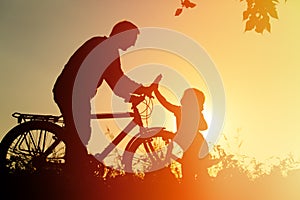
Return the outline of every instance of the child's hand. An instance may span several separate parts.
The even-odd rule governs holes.
[[[161,81],[162,77],[161,73],[160,76],[159,74],[153,82],[153,84],[157,84]]]
[[[162,79],[162,75],[160,73],[160,76],[159,74],[150,86],[153,91],[159,90],[158,89],[158,85],[161,79]]]

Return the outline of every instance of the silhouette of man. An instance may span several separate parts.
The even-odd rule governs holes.
[[[54,99],[57,104],[64,119],[65,127],[67,133],[66,138],[67,144],[70,148],[67,149],[67,163],[69,159],[72,166],[73,161],[78,162],[85,160],[87,153],[85,145],[88,144],[91,134],[90,119],[91,111],[90,100],[95,96],[97,88],[101,86],[104,79],[117,96],[124,98],[125,102],[129,102],[131,94],[143,94],[151,96],[152,91],[150,88],[137,83],[126,76],[121,68],[119,49],[125,51],[130,47],[135,45],[139,31],[137,26],[130,22],[126,21],[121,21],[114,26],[109,37],[94,37],[85,42],[71,57],[57,79],[53,89]],[[104,42],[108,47],[103,55],[97,55],[97,61],[99,58],[99,63],[97,63],[98,70],[103,70],[96,88],[83,85],[81,89],[82,91],[79,108],[81,117],[80,122],[81,126],[84,127],[84,135],[79,135],[75,125],[72,110],[72,98],[75,81],[80,68],[85,59],[93,49]],[[105,59],[105,56],[109,56],[115,58],[108,66],[101,65],[101,59]],[[89,77],[86,77],[88,83]]]

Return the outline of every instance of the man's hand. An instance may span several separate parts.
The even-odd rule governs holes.
[[[146,87],[144,87],[144,94],[150,98],[153,98],[152,93],[155,89],[156,86],[152,83],[150,86]]]
[[[153,91],[157,90],[158,86],[158,84],[160,81],[162,77],[161,73],[160,76],[159,74],[150,86],[143,86],[137,89],[134,93],[137,94],[141,95],[142,94],[151,98],[153,98],[152,93]]]

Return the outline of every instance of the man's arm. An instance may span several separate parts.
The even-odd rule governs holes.
[[[126,102],[129,102],[132,93],[133,94],[146,94],[148,91],[148,87],[146,87],[141,84],[136,82],[125,75],[121,68],[120,60],[118,57],[105,71],[103,75],[103,77],[109,86],[118,97],[124,98]]]
[[[130,102],[131,95],[133,94],[137,94],[139,95],[144,94],[148,96],[151,96],[152,91],[150,87],[146,87],[141,84],[134,81],[124,74],[118,79],[116,77],[108,78],[106,80],[108,84],[116,95],[122,98],[124,98],[125,102]],[[116,83],[114,82],[115,80],[116,82]],[[114,76],[116,75],[115,73]]]
[[[152,95],[152,91],[155,89],[153,84],[150,86],[143,86],[142,84],[138,83],[131,79],[122,71],[121,66],[120,60],[118,57],[105,71],[103,77],[114,92],[116,95],[125,99],[125,102],[129,102],[132,94],[137,94],[139,95],[144,94],[147,96],[151,97]],[[159,81],[161,77],[160,75],[155,81],[159,82]]]

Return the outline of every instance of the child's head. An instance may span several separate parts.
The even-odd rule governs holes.
[[[200,115],[199,124],[199,130],[206,130],[207,128],[207,124],[205,119],[204,118],[201,112],[203,111],[203,105],[205,101],[205,96],[203,92],[197,89],[193,88],[189,88],[185,90],[180,102],[181,102],[182,108],[184,108],[191,111],[192,112],[197,112],[201,113]]]
[[[205,96],[203,92],[197,89],[193,88],[189,88],[185,90],[180,102],[183,106],[187,106],[189,105],[196,100],[197,103],[201,112],[203,109],[203,105],[205,100]]]

